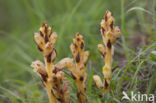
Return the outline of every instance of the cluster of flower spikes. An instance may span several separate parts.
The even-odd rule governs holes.
[[[84,51],[84,45],[83,36],[78,33],[76,34],[70,47],[72,52],[73,57],[75,61],[77,63],[73,64],[73,59],[69,58],[65,58],[59,61],[58,63],[54,64],[54,61],[57,55],[56,53],[55,44],[57,36],[57,35],[54,31],[52,34],[52,30],[50,26],[49,28],[44,22],[42,26],[40,29],[40,33],[35,33],[34,37],[38,48],[42,53],[45,61],[45,64],[38,60],[32,63],[32,67],[33,67],[35,72],[37,72],[40,77],[43,84],[47,91],[49,97],[50,103],[69,103],[70,101],[70,93],[68,89],[68,82],[63,82],[64,78],[64,73],[61,69],[67,67],[71,72],[72,77],[74,80],[77,86],[78,90],[77,95],[79,102],[80,103],[85,103],[86,101],[86,93],[85,95],[86,87],[86,83],[87,73],[85,72],[86,64],[88,59],[89,53],[89,51]],[[110,81],[112,74],[113,69],[111,69],[113,53],[114,53],[114,49],[113,45],[118,38],[120,31],[118,27],[114,27],[114,18],[112,17],[112,13],[107,10],[103,20],[102,19],[101,26],[101,31],[104,44],[100,44],[99,43],[98,48],[104,59],[105,64],[103,68],[104,82],[105,83],[103,83],[98,75],[94,75],[93,79],[94,79],[98,88],[104,87],[101,94],[102,95],[107,91],[109,90],[110,86]]]
[[[114,54],[114,49],[113,45],[118,38],[120,33],[120,30],[118,26],[114,27],[114,19],[111,12],[107,10],[103,20],[101,22],[101,32],[104,44],[105,45],[101,44],[98,44],[98,48],[104,60],[105,64],[103,68],[103,72],[102,70],[104,77],[104,82],[103,84],[99,76],[98,75],[94,75],[93,78],[98,88],[104,87],[103,88],[102,93],[99,95],[101,96],[106,92],[109,90],[110,86],[110,81],[112,74],[113,69],[111,69],[112,63],[112,58]]]

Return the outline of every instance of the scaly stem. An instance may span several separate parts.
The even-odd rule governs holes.
[[[49,81],[47,81],[46,86],[46,88],[48,95],[50,103],[56,103],[56,100],[53,93],[52,88],[52,83]],[[46,59],[45,57],[46,69],[48,76],[48,78],[51,78],[52,76],[52,72],[49,71],[53,71],[51,69],[53,68],[49,68],[51,67],[49,66],[53,64],[47,62]]]
[[[82,84],[80,80],[79,79],[76,83],[78,88],[78,92],[77,96],[78,96],[79,103],[85,103],[85,94],[83,93],[85,93],[83,84]]]
[[[104,79],[104,85],[105,83],[104,89],[103,89],[101,94],[103,94],[109,90],[110,86],[110,80],[112,73],[111,67],[112,63],[112,47],[110,48],[106,47],[106,52],[105,61],[105,65],[103,69]],[[106,76],[104,72],[106,72],[110,74],[110,76],[107,76],[108,74]]]
[[[106,46],[106,50],[107,54],[106,52],[105,62],[105,66],[106,64],[109,68],[110,69],[111,69],[112,61],[112,52],[115,52],[111,50],[113,49],[111,48],[107,48]]]
[[[56,100],[52,91],[51,84],[49,83],[47,83],[46,88],[48,95],[50,103],[56,103]]]

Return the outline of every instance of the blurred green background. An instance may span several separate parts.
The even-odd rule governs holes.
[[[71,52],[69,47],[76,32],[78,32],[84,36],[85,44],[85,49],[90,51],[89,62],[88,60],[87,68],[88,76],[87,87],[88,103],[103,103],[107,101],[108,97],[115,103],[121,100],[123,90],[129,93],[132,90],[136,92],[140,91],[142,93],[156,93],[156,81],[154,80],[156,77],[156,0],[0,0],[0,103],[48,103],[48,99],[45,90],[44,90],[40,81],[30,66],[31,62],[38,59],[43,60],[41,53],[37,49],[33,38],[34,32],[38,32],[42,22],[48,23],[48,25],[53,27],[53,31],[57,32],[58,36],[56,46],[57,54],[58,54],[56,62],[65,57],[72,57]],[[95,87],[92,78],[92,74],[98,74],[102,76],[101,70],[104,63],[97,49],[97,45],[102,42],[100,31],[100,23],[107,9],[111,11],[116,21],[115,24],[119,26],[121,30],[121,36],[115,45],[115,52],[113,64],[113,67],[118,66],[120,67],[113,73],[112,82],[112,92],[101,99],[97,97],[99,92]],[[72,85],[70,89],[71,93],[71,101],[74,103],[77,101],[73,81],[68,77]]]

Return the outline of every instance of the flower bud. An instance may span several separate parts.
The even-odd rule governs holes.
[[[36,33],[34,35],[35,42],[36,42],[38,46],[43,47],[44,43],[45,45],[44,40],[42,36],[40,34]]]
[[[93,78],[95,82],[97,87],[99,88],[103,87],[103,84],[99,76],[98,75],[94,75]]]

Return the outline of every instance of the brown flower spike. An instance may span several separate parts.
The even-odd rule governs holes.
[[[78,98],[79,103],[85,103],[86,99],[85,94],[86,87],[86,83],[87,73],[85,72],[86,64],[88,59],[89,53],[89,51],[84,51],[84,45],[83,36],[78,33],[77,33],[74,38],[73,40],[73,44],[71,44],[70,48],[72,52],[73,57],[76,62],[75,68],[74,66],[71,70],[72,76],[76,83],[78,90],[77,96]]]
[[[74,60],[76,61],[76,64],[74,64],[72,59],[66,58],[62,60],[55,65],[58,69],[61,68],[67,67],[71,73],[72,77],[74,80],[77,86],[78,90],[77,96],[78,98],[79,103],[85,103],[86,101],[85,93],[86,87],[86,83],[87,73],[85,72],[86,64],[88,59],[89,53],[89,51],[84,51],[84,45],[83,36],[78,33],[77,33],[74,38],[73,40],[73,44],[70,45],[72,46],[70,46]]]
[[[111,12],[107,10],[103,20],[101,22],[101,32],[104,44],[105,45],[101,44],[98,44],[98,48],[100,52],[104,59],[105,64],[103,68],[104,82],[104,89],[102,91],[101,95],[102,95],[107,91],[109,90],[110,86],[110,79],[112,75],[112,69],[111,71],[112,62],[112,58],[114,54],[114,49],[113,45],[118,38],[120,33],[120,29],[116,26],[115,28],[114,25],[114,19]],[[95,74],[93,78],[96,83],[97,87],[103,87],[102,84],[102,82],[99,76]]]
[[[64,64],[60,64],[60,62],[59,62],[55,65],[54,66],[54,61],[57,55],[55,47],[55,43],[57,38],[57,35],[54,31],[52,34],[52,30],[50,26],[49,28],[48,25],[44,23],[40,29],[40,33],[35,33],[34,37],[38,48],[42,53],[45,61],[45,65],[40,61],[38,60],[32,63],[32,65],[31,65],[38,74],[39,75],[42,82],[48,94],[50,103],[70,103],[70,102],[69,98],[70,94],[68,90],[68,84],[67,82],[63,83],[64,77],[64,73],[61,69],[66,66],[70,66],[70,65],[72,61],[70,58],[66,58],[62,60],[61,59],[61,63],[63,60]]]

